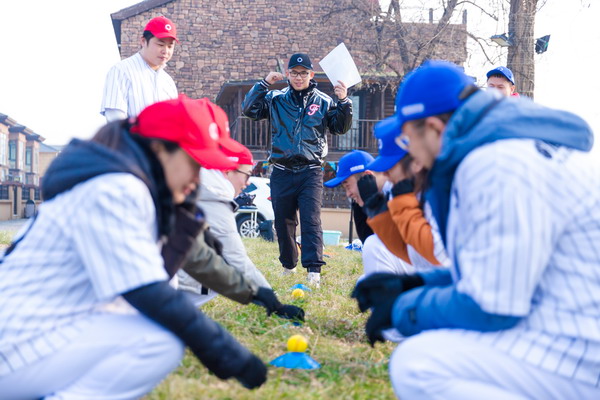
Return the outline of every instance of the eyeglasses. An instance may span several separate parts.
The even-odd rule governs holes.
[[[245,172],[238,169],[235,170],[235,171],[242,174],[246,176],[245,182],[246,181],[247,183],[252,175],[251,173]]]
[[[296,71],[292,70],[291,72],[290,70],[290,76],[294,78],[298,77],[299,76],[303,78],[305,78],[309,76],[310,72],[308,71]]]

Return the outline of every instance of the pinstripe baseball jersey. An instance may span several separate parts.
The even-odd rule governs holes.
[[[15,249],[0,265],[0,376],[31,364],[56,351],[78,335],[90,316],[122,293],[147,284],[168,279],[157,242],[157,230],[154,204],[147,186],[132,174],[115,173],[102,175],[79,184],[72,189],[42,204],[30,229]]]
[[[165,100],[177,98],[178,94],[176,86],[170,75],[161,68],[155,71],[145,62],[139,52],[113,66],[109,71],[106,78],[100,112],[103,116],[106,109],[116,109],[125,112],[128,117],[136,117],[146,107],[154,103]]]
[[[465,335],[479,339],[517,358],[554,373],[600,387],[600,162],[590,154],[553,146],[536,140],[500,140],[475,149],[459,165],[452,186],[448,224],[448,251],[454,266],[458,290],[471,296],[484,311],[495,314],[519,316],[523,319],[512,329],[486,333],[465,331]]]

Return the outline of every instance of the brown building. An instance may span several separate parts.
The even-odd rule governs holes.
[[[337,3],[332,0],[307,0],[300,2],[286,2],[270,0],[147,0],[112,14],[116,37],[123,59],[138,51],[140,37],[146,22],[156,16],[164,15],[173,20],[177,27],[180,42],[167,70],[173,77],[179,90],[191,97],[209,97],[227,111],[232,127],[232,135],[252,150],[258,160],[265,159],[270,145],[270,134],[267,121],[252,122],[241,115],[240,105],[243,97],[255,82],[277,67],[278,59],[285,65],[294,52],[305,52],[312,56],[320,89],[333,96],[333,89],[317,62],[341,42],[345,43],[352,55],[363,78],[363,83],[351,89],[349,93],[353,101],[355,119],[351,132],[342,136],[329,138],[329,160],[334,161],[350,149],[363,149],[376,154],[376,144],[372,136],[372,128],[375,122],[393,113],[395,91],[398,81],[398,72],[402,63],[399,57],[393,57],[393,37],[376,40],[377,32],[352,13],[328,18]],[[466,58],[466,25],[447,25],[435,56],[462,64]],[[409,24],[409,30],[415,44],[434,35],[435,24]],[[391,46],[384,50],[392,53],[390,67],[378,67],[375,58],[377,43]]]
[[[335,175],[335,162],[344,154],[353,149],[361,149],[376,155],[377,146],[372,133],[374,123],[394,113],[394,93],[400,78],[396,71],[403,71],[402,62],[397,53],[392,29],[379,34],[373,27],[371,20],[354,12],[339,13],[335,8],[349,4],[338,0],[305,0],[301,2],[265,0],[146,0],[111,15],[117,43],[123,59],[132,55],[139,49],[139,39],[148,20],[164,14],[176,24],[180,41],[167,69],[174,79],[179,91],[193,98],[208,97],[226,110],[230,120],[232,136],[252,150],[256,160],[266,160],[270,146],[270,129],[268,121],[253,122],[241,114],[241,102],[252,85],[278,67],[278,60],[285,66],[292,53],[303,52],[310,54],[314,66],[319,89],[333,96],[333,88],[317,62],[343,41],[355,60],[364,82],[348,91],[353,102],[354,120],[350,132],[341,136],[328,136],[329,153],[325,167],[326,180]],[[445,26],[442,32],[436,32],[436,24],[404,24],[414,54],[435,36],[439,43],[431,57],[446,59],[462,65],[466,59],[466,15],[462,24]],[[324,190],[323,207],[349,207],[343,190],[337,188]],[[383,67],[380,61],[381,54],[386,54],[387,65]],[[264,171],[263,163],[259,162],[255,171]],[[284,87],[281,83],[272,87]]]
[[[39,153],[41,144],[45,139],[25,126],[21,125],[5,114],[0,114],[0,220],[6,220],[22,218],[31,212],[31,208],[26,208],[27,204],[32,202],[37,203],[41,202],[39,189],[40,179],[39,171],[40,161]]]

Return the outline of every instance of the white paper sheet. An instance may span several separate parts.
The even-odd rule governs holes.
[[[361,82],[361,77],[351,55],[343,42],[342,42],[319,62],[321,67],[333,85],[337,85],[339,80],[345,83],[348,89],[349,88]]]

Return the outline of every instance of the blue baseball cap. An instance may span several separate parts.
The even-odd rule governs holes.
[[[357,173],[363,172],[367,169],[367,165],[373,162],[374,158],[367,152],[360,150],[353,150],[353,151],[341,157],[338,163],[338,167],[336,177],[324,183],[324,186],[331,188],[338,186],[346,179],[350,176]]]
[[[399,146],[394,139],[401,133],[401,128],[398,124],[398,118],[388,118],[376,124],[374,130],[375,136],[378,140],[379,156],[371,163],[367,167],[368,170],[379,172],[384,172],[389,170],[401,160],[407,153],[407,151]]]
[[[460,96],[465,88],[475,85],[474,78],[467,76],[459,66],[447,61],[434,60],[426,62],[421,66],[410,72],[401,83],[396,100],[396,116],[398,120],[398,125],[402,126],[405,122],[429,117],[456,110],[466,100]]]
[[[489,71],[486,75],[488,79],[493,75],[502,75],[514,85],[515,85],[514,78],[512,71],[508,68],[503,66],[500,66],[496,68]]]

